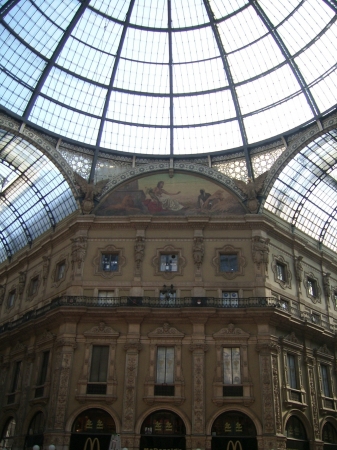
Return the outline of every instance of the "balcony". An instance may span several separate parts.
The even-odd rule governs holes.
[[[230,303],[228,299],[211,297],[197,297],[167,298],[126,296],[105,298],[97,297],[75,296],[63,296],[53,300],[48,304],[40,308],[31,310],[15,320],[10,322],[5,323],[0,326],[0,334],[14,329],[28,322],[39,318],[52,311],[61,307],[109,308],[171,308],[210,308],[224,309],[273,308],[288,314],[292,317],[306,323],[321,327],[330,332],[336,332],[334,325],[330,323],[328,316],[312,311],[302,311],[298,308],[290,307],[288,303],[275,297],[259,297],[237,298]]]

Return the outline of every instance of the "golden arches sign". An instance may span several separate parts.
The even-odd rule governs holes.
[[[225,450],[242,450],[242,446],[240,441],[236,441],[235,444],[232,440],[230,441],[229,441],[227,445],[227,449]]]
[[[85,445],[83,449],[84,450],[100,450],[100,444],[98,438],[94,438],[93,440],[90,438],[88,438],[85,443]],[[95,449],[95,445],[97,442],[97,446],[96,449]]]

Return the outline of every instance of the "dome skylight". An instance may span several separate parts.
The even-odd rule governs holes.
[[[19,0],[10,2],[0,1],[1,104],[4,108],[29,122],[40,126],[64,138],[115,151],[142,154],[173,155],[209,153],[241,147],[246,148],[256,143],[285,133],[307,123],[317,120],[335,107],[337,96],[337,76],[336,63],[337,47],[336,2],[332,0],[237,1],[213,0],[86,0],[81,2],[74,0]]]

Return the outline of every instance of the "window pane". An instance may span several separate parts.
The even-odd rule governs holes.
[[[107,382],[107,371],[108,365],[109,347],[107,346],[94,346],[92,352],[92,356],[90,376],[90,382]]]
[[[42,362],[40,375],[38,385],[40,385],[40,386],[44,384],[46,380],[48,366],[49,356],[49,351],[47,351],[43,353],[43,357]]]
[[[238,259],[236,254],[226,254],[224,255],[220,255],[220,271],[223,272],[234,272],[238,271]]]
[[[161,255],[160,258],[160,271],[164,271],[175,272],[178,270],[178,259],[177,255]]]
[[[103,254],[102,257],[102,267],[103,271],[118,271],[118,255],[116,254]]]
[[[323,392],[326,397],[331,397],[331,394],[329,380],[328,371],[328,367],[324,365],[321,365],[321,369],[322,381]]]
[[[174,347],[158,347],[157,352],[157,373],[156,382],[159,384],[172,384],[174,381]]]
[[[240,348],[224,348],[223,351],[224,376],[224,384],[241,384],[241,378],[240,355]]]
[[[296,371],[296,363],[295,356],[293,355],[288,354],[287,359],[288,357],[288,365],[289,383],[290,387],[294,389],[298,389]]]

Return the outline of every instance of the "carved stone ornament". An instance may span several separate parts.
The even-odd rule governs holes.
[[[89,337],[105,337],[114,338],[118,337],[120,333],[116,331],[111,327],[106,325],[105,322],[101,321],[98,325],[91,328],[91,329],[84,332],[84,336]]]
[[[88,182],[78,174],[74,171],[74,178],[81,196],[81,201],[80,199],[83,214],[90,214],[95,206],[95,201],[97,201],[104,188],[108,182],[108,179],[102,180],[93,185],[93,182]]]
[[[168,245],[164,247],[156,250],[156,255],[152,259],[152,265],[154,268],[154,275],[161,276],[166,279],[171,279],[177,276],[183,276],[183,270],[186,265],[186,261],[184,257],[183,258],[183,253],[181,248],[177,248],[171,245]],[[175,255],[177,259],[177,271],[161,271],[161,255]]]
[[[303,279],[303,268],[302,263],[303,257],[301,256],[297,256],[299,257],[295,257],[295,273],[298,283],[301,283]]]
[[[252,240],[252,252],[253,260],[259,270],[260,270],[261,266],[263,267],[264,266],[266,272],[268,270],[269,256],[269,245],[270,239],[267,239],[259,236],[255,236]]]
[[[74,274],[80,272],[81,272],[82,266],[85,258],[87,245],[87,237],[83,236],[81,236],[71,239],[72,244],[71,251],[71,260],[72,270]]]
[[[242,330],[241,328],[235,327],[235,325],[231,323],[227,327],[223,328],[219,331],[213,334],[213,337],[216,339],[225,338],[234,335],[240,335],[240,337],[247,339],[250,335]]]
[[[141,265],[144,259],[145,253],[145,238],[142,236],[137,236],[135,241],[134,248],[134,255],[136,267],[135,268],[135,274],[139,276],[141,269]]]
[[[17,342],[13,348],[11,352],[11,356],[12,355],[20,353],[25,353],[27,349],[27,346],[21,343],[22,342]]]
[[[19,274],[18,291],[19,295],[21,296],[23,294],[26,280],[26,276],[27,272],[25,271],[20,271]]]
[[[332,274],[328,273],[324,273],[326,274],[323,274],[323,287],[324,293],[327,299],[329,300],[331,296],[331,292],[330,275]]]
[[[317,355],[319,353],[325,356],[332,357],[333,355],[333,353],[328,349],[326,344],[324,344],[324,345],[314,350],[314,354]]]
[[[291,284],[292,276],[291,272],[289,268],[289,265],[281,255],[275,256],[277,255],[273,255],[272,265],[271,266],[274,276],[274,281],[279,284],[281,288],[285,289],[287,288],[291,289]],[[283,270],[282,269],[282,274],[279,273],[278,268],[279,265],[281,265]]]
[[[283,341],[292,342],[290,343],[296,344],[300,344],[300,343],[296,336],[294,332],[292,332],[286,336],[282,338],[279,338]]]
[[[50,256],[44,256],[42,257],[43,261],[42,268],[42,273],[43,283],[44,285],[46,281],[48,276],[50,264]]]
[[[92,263],[94,267],[94,272],[95,274],[107,279],[122,275],[122,269],[126,262],[124,255],[123,248],[118,248],[113,245],[109,245],[109,246],[98,248],[96,255],[93,260]],[[117,269],[113,271],[104,271],[102,265],[102,255],[106,254],[118,255],[118,260]]]
[[[37,338],[37,343],[38,345],[42,345],[46,343],[54,340],[56,336],[56,335],[47,330],[43,330],[45,331]]]
[[[215,255],[212,260],[212,263],[216,270],[216,275],[219,275],[225,278],[225,279],[232,280],[239,276],[244,276],[244,268],[246,265],[246,258],[243,256],[243,252],[241,248],[234,247],[230,245],[223,246],[225,247],[215,249]],[[221,255],[237,255],[237,270],[230,271],[226,272],[221,270]]]
[[[166,337],[172,338],[173,337],[179,338],[183,338],[185,335],[173,327],[170,327],[169,323],[165,322],[162,327],[157,328],[153,331],[149,333],[148,332],[148,336],[152,338],[157,337],[165,338]]]
[[[199,270],[202,264],[205,250],[204,247],[203,237],[199,236],[195,237],[194,236],[193,251],[193,260],[198,270]]]
[[[241,191],[245,193],[246,199],[246,204],[249,212],[253,214],[257,214],[259,209],[260,204],[257,197],[262,191],[265,179],[266,179],[270,171],[267,171],[262,174],[258,176],[255,180],[248,178],[248,182],[246,183],[240,180],[234,179],[234,182]]]

